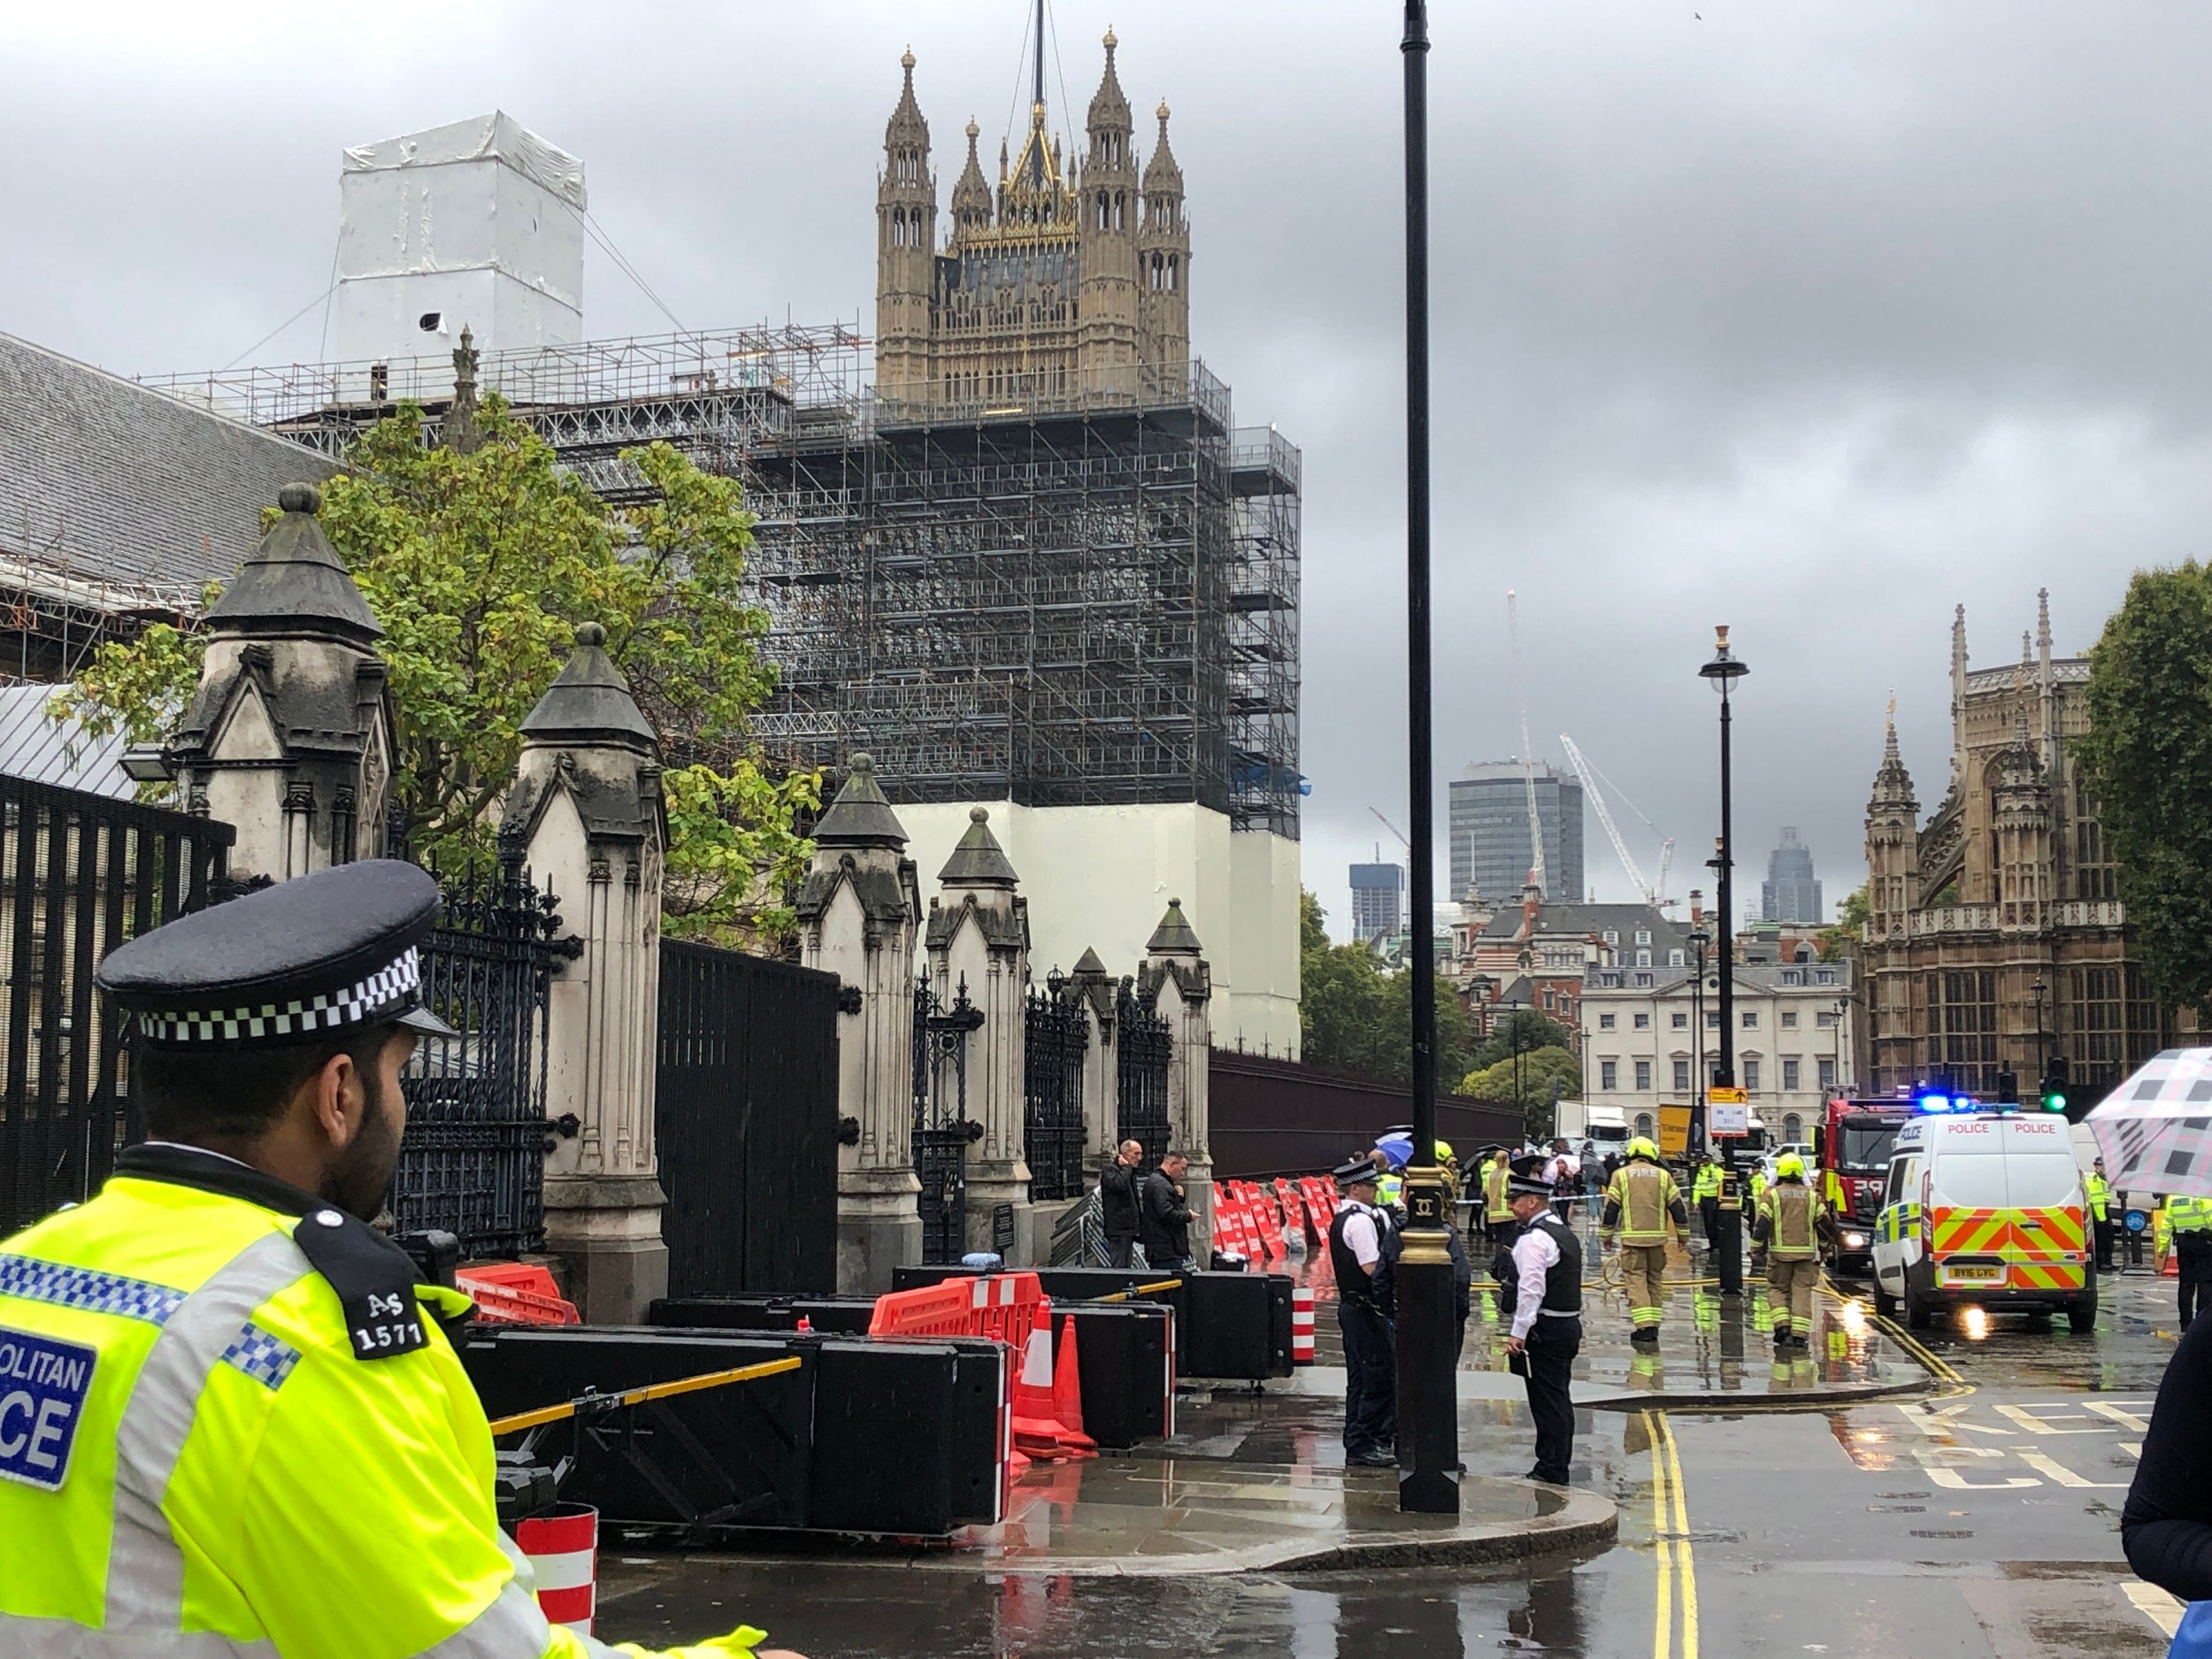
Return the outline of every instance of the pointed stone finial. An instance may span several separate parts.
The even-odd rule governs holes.
[[[1164,97],[1157,106],[1156,113],[1159,126],[1164,134],[1170,118],[1170,106]]]
[[[1010,888],[1018,885],[1018,876],[988,826],[988,810],[979,805],[971,809],[969,827],[939,875],[940,882],[950,885],[995,887]]]
[[[650,750],[656,741],[654,731],[639,709],[625,679],[605,651],[606,630],[597,621],[585,621],[574,629],[574,649],[558,676],[524,719],[519,729],[526,741],[534,743],[605,743]]]
[[[280,487],[277,503],[282,515],[262,538],[204,619],[213,634],[335,637],[365,647],[383,633],[360,591],[326,537],[318,518],[323,500],[319,488],[311,482],[296,481]]]
[[[1102,43],[1110,64],[1118,44],[1118,39],[1113,28],[1110,24],[1102,38]]]
[[[908,838],[874,776],[872,756],[858,751],[850,757],[849,778],[817,825],[812,837],[818,847],[903,849]]]
[[[909,44],[903,51],[900,59],[901,65],[907,81],[910,85],[911,77],[917,60]]]
[[[971,158],[975,157],[977,144],[979,135],[979,126],[972,114],[965,128],[965,134],[968,140]]]
[[[2047,587],[2039,589],[2039,603],[2037,633],[2039,647],[2047,655],[2052,641],[2048,599],[2048,590]]]
[[[1198,937],[1181,908],[1179,898],[1171,897],[1167,909],[1147,946],[1148,956],[1176,954],[1198,954],[1201,949]]]

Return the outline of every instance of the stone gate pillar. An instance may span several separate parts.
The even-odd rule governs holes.
[[[1197,1233],[1210,1238],[1212,1165],[1210,1148],[1210,972],[1198,939],[1176,899],[1171,898],[1168,909],[1148,942],[1137,980],[1141,990],[1154,996],[1157,1011],[1169,1025],[1172,1043],[1169,1071],[1169,1112],[1176,1145],[1190,1160],[1186,1194],[1199,1227],[1194,1229],[1194,1250],[1204,1260]]]
[[[872,773],[872,757],[864,753],[852,756],[849,778],[816,827],[814,861],[796,902],[804,965],[838,974],[841,983],[839,1110],[853,1140],[841,1142],[838,1168],[838,1288],[841,1294],[880,1294],[892,1289],[892,1268],[921,1260],[921,1228],[912,1153],[914,951],[921,913],[915,864],[903,856],[907,838]]]
[[[1083,1094],[1086,1125],[1085,1170],[1094,1179],[1116,1156],[1119,1141],[1118,1078],[1114,1043],[1117,984],[1094,949],[1086,949],[1070,977],[1070,987],[1086,1014],[1089,1041],[1084,1058]]]
[[[604,628],[591,622],[578,626],[572,657],[520,727],[525,743],[502,818],[521,829],[534,879],[549,884],[584,944],[580,958],[552,981],[549,1015],[547,1116],[557,1120],[573,1112],[581,1127],[548,1156],[545,1186],[547,1248],[566,1266],[566,1289],[588,1323],[639,1323],[649,1301],[666,1293],[669,1263],[660,1226],[665,1196],[657,1180],[655,1119],[660,920],[666,830],[655,735],[603,649]]]
[[[380,855],[395,741],[383,662],[373,648],[383,631],[319,526],[320,494],[312,485],[294,482],[280,491],[281,513],[206,615],[207,645],[198,687],[166,749],[186,810],[231,822],[238,833],[228,864],[233,878],[284,880],[334,864]]]
[[[967,997],[983,1017],[980,1027],[967,1038],[966,1115],[982,1126],[982,1136],[970,1149],[966,1168],[966,1235],[969,1250],[993,1249],[994,1214],[1002,1205],[1010,1210],[1015,1237],[1004,1254],[1009,1267],[1033,1264],[1037,1258],[1024,1137],[1025,1006],[1029,938],[1026,903],[1016,892],[1018,877],[988,827],[987,809],[971,810],[971,825],[939,876],[941,895],[931,902],[926,936],[933,990],[949,1006],[964,981]]]

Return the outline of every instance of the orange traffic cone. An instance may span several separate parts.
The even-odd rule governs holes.
[[[1039,1303],[1033,1327],[1025,1345],[1023,1363],[1013,1389],[1013,1440],[1016,1448],[1033,1459],[1047,1460],[1078,1455],[1063,1444],[1066,1431],[1056,1416],[1053,1396],[1054,1383],[1048,1303]]]
[[[1075,1320],[1070,1316],[1064,1320],[1056,1365],[1053,1394],[1055,1417],[1063,1427],[1062,1445],[1079,1453],[1094,1453],[1097,1444],[1084,1431]]]

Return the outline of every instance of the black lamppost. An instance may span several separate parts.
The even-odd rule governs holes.
[[[1411,963],[1412,1161],[1403,1178],[1408,1221],[1397,1271],[1399,1310],[1396,1331],[1401,1509],[1455,1515],[1459,1512],[1456,1371],[1458,1340],[1443,1179],[1435,1153],[1436,1064],[1433,958],[1428,945],[1433,906],[1432,673],[1430,597],[1430,436],[1425,65],[1429,45],[1425,0],[1406,0],[1402,42],[1404,120],[1406,318],[1408,676],[1410,903],[1416,947]]]
[[[1687,934],[1687,941],[1694,956],[1695,972],[1693,995],[1694,1053],[1694,1087],[1691,1106],[1694,1125],[1703,1122],[1706,1083],[1704,1062],[1704,994],[1708,956],[1712,935],[1701,926]]]
[[[1839,1094],[1848,1097],[1851,1086],[1845,1069],[1841,1064],[1842,1043],[1847,1016],[1850,1007],[1850,998],[1839,996],[1833,1005],[1835,1057],[1835,1087]]]
[[[2033,1056],[2039,1082],[2048,1071],[2048,1044],[2045,1030],[2044,999],[2048,987],[2045,980],[2039,975],[2030,987],[2035,998],[2036,1014],[2035,1051]]]
[[[1732,1018],[1732,849],[1731,692],[1733,682],[1749,671],[1731,654],[1726,625],[1716,627],[1716,656],[1698,672],[1711,682],[1720,698],[1719,747],[1720,830],[1717,846],[1717,908],[1719,1043],[1713,1082],[1728,1087],[1735,1086]],[[1694,1153],[1707,1149],[1706,1129],[1701,1103],[1693,1109],[1689,1148]]]

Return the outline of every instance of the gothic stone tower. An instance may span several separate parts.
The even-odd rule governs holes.
[[[969,122],[966,162],[951,194],[949,237],[936,247],[934,180],[928,169],[928,131],[914,96],[912,53],[902,57],[905,82],[887,127],[879,200],[878,394],[894,417],[952,408],[1032,413],[1182,396],[1189,349],[1187,280],[1190,250],[1182,174],[1167,143],[1167,106],[1160,104],[1157,145],[1140,176],[1129,103],[1118,77],[1115,35],[1107,33],[1102,78],[1087,112],[1085,152],[1078,163],[1050,132],[1040,52],[1026,130],[1011,161],[1002,142],[995,192],[987,180],[977,152],[979,128]]]
[[[889,389],[926,385],[931,376],[931,299],[936,211],[935,178],[930,167],[929,130],[915,98],[913,82],[915,59],[910,49],[901,58],[904,79],[902,95],[886,127],[884,169],[879,180],[878,379],[888,395],[903,396]]]

